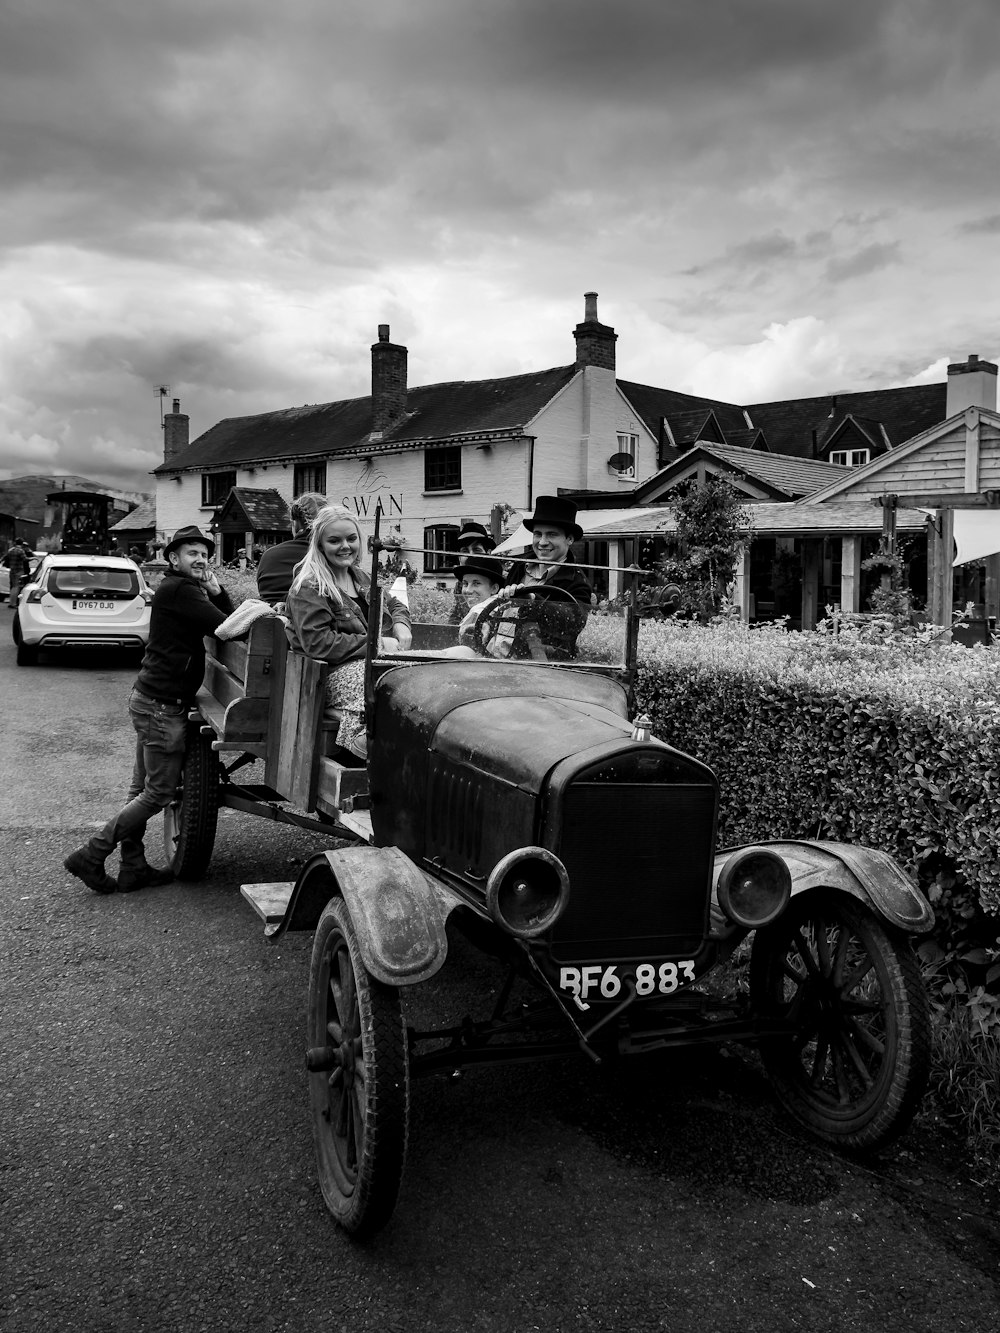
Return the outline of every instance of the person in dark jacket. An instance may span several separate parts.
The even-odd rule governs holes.
[[[203,679],[205,659],[204,636],[211,635],[233,610],[231,599],[208,564],[215,545],[194,526],[180,529],[163,549],[169,568],[152,598],[149,641],[128,704],[136,736],[135,762],[126,805],[103,829],[65,859],[64,867],[96,893],[126,892],[171,882],[173,873],[148,866],[143,841],[148,820],[174,800],[181,773],[186,740],[187,716]],[[106,873],[105,860],[120,843],[121,867],[117,882]]]
[[[316,516],[329,502],[326,496],[316,492],[306,492],[293,499],[290,510],[293,535],[291,539],[269,548],[260,556],[256,574],[259,598],[273,606],[284,602],[291,587],[296,567],[305,557],[308,550],[311,531]]]
[[[8,603],[11,609],[16,609],[21,586],[27,579],[30,567],[30,549],[24,541],[14,541],[4,558],[4,565],[9,569],[10,581]]]
[[[517,562],[511,567],[500,596],[505,599],[529,595],[543,605],[525,612],[525,623],[537,624],[536,633],[546,656],[553,661],[575,657],[577,637],[585,625],[592,599],[592,589],[583,571],[577,568],[571,548],[572,543],[581,539],[584,533],[576,520],[576,506],[569,500],[556,496],[538,496],[532,515],[522,521],[532,535],[532,551],[535,559]],[[516,641],[524,635],[515,635],[511,656],[525,655]]]

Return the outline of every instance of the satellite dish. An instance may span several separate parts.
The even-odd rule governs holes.
[[[632,454],[624,452],[619,452],[612,455],[608,460],[608,468],[619,473],[626,472],[634,470],[635,461]]]

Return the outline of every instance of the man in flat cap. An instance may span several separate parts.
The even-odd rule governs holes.
[[[64,867],[95,893],[127,892],[172,881],[172,871],[153,868],[146,861],[143,840],[147,821],[175,799],[184,757],[188,714],[203,680],[205,659],[204,636],[212,634],[233,610],[231,600],[208,563],[216,547],[195,525],[179,529],[163,549],[169,568],[152,598],[149,641],[128,704],[136,736],[135,763],[126,805],[103,829],[65,859]],[[120,843],[121,867],[117,882],[106,873],[105,860]]]

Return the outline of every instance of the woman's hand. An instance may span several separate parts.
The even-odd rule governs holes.
[[[404,652],[408,651],[412,644],[412,633],[410,627],[401,621],[393,624],[393,634],[397,643],[400,651]]]

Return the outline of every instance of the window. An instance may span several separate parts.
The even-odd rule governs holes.
[[[319,493],[325,495],[327,491],[327,467],[326,462],[315,464],[297,464],[294,468],[293,494],[297,496],[309,492]]]
[[[452,570],[457,562],[458,548],[457,540],[459,529],[457,525],[440,525],[425,528],[423,544],[425,548],[424,557],[424,573],[442,573]]]
[[[230,472],[206,473],[202,474],[202,507],[220,506],[237,483],[237,475],[235,471]]]
[[[867,449],[858,449],[856,450],[832,451],[828,460],[833,464],[845,466],[861,466],[868,463],[871,452]]]
[[[619,468],[617,474],[619,478],[635,478],[635,462],[638,446],[638,434],[618,432],[617,437],[617,452],[621,454],[627,454],[632,460],[631,464]]]
[[[459,490],[462,486],[462,446],[425,450],[425,491]]]

